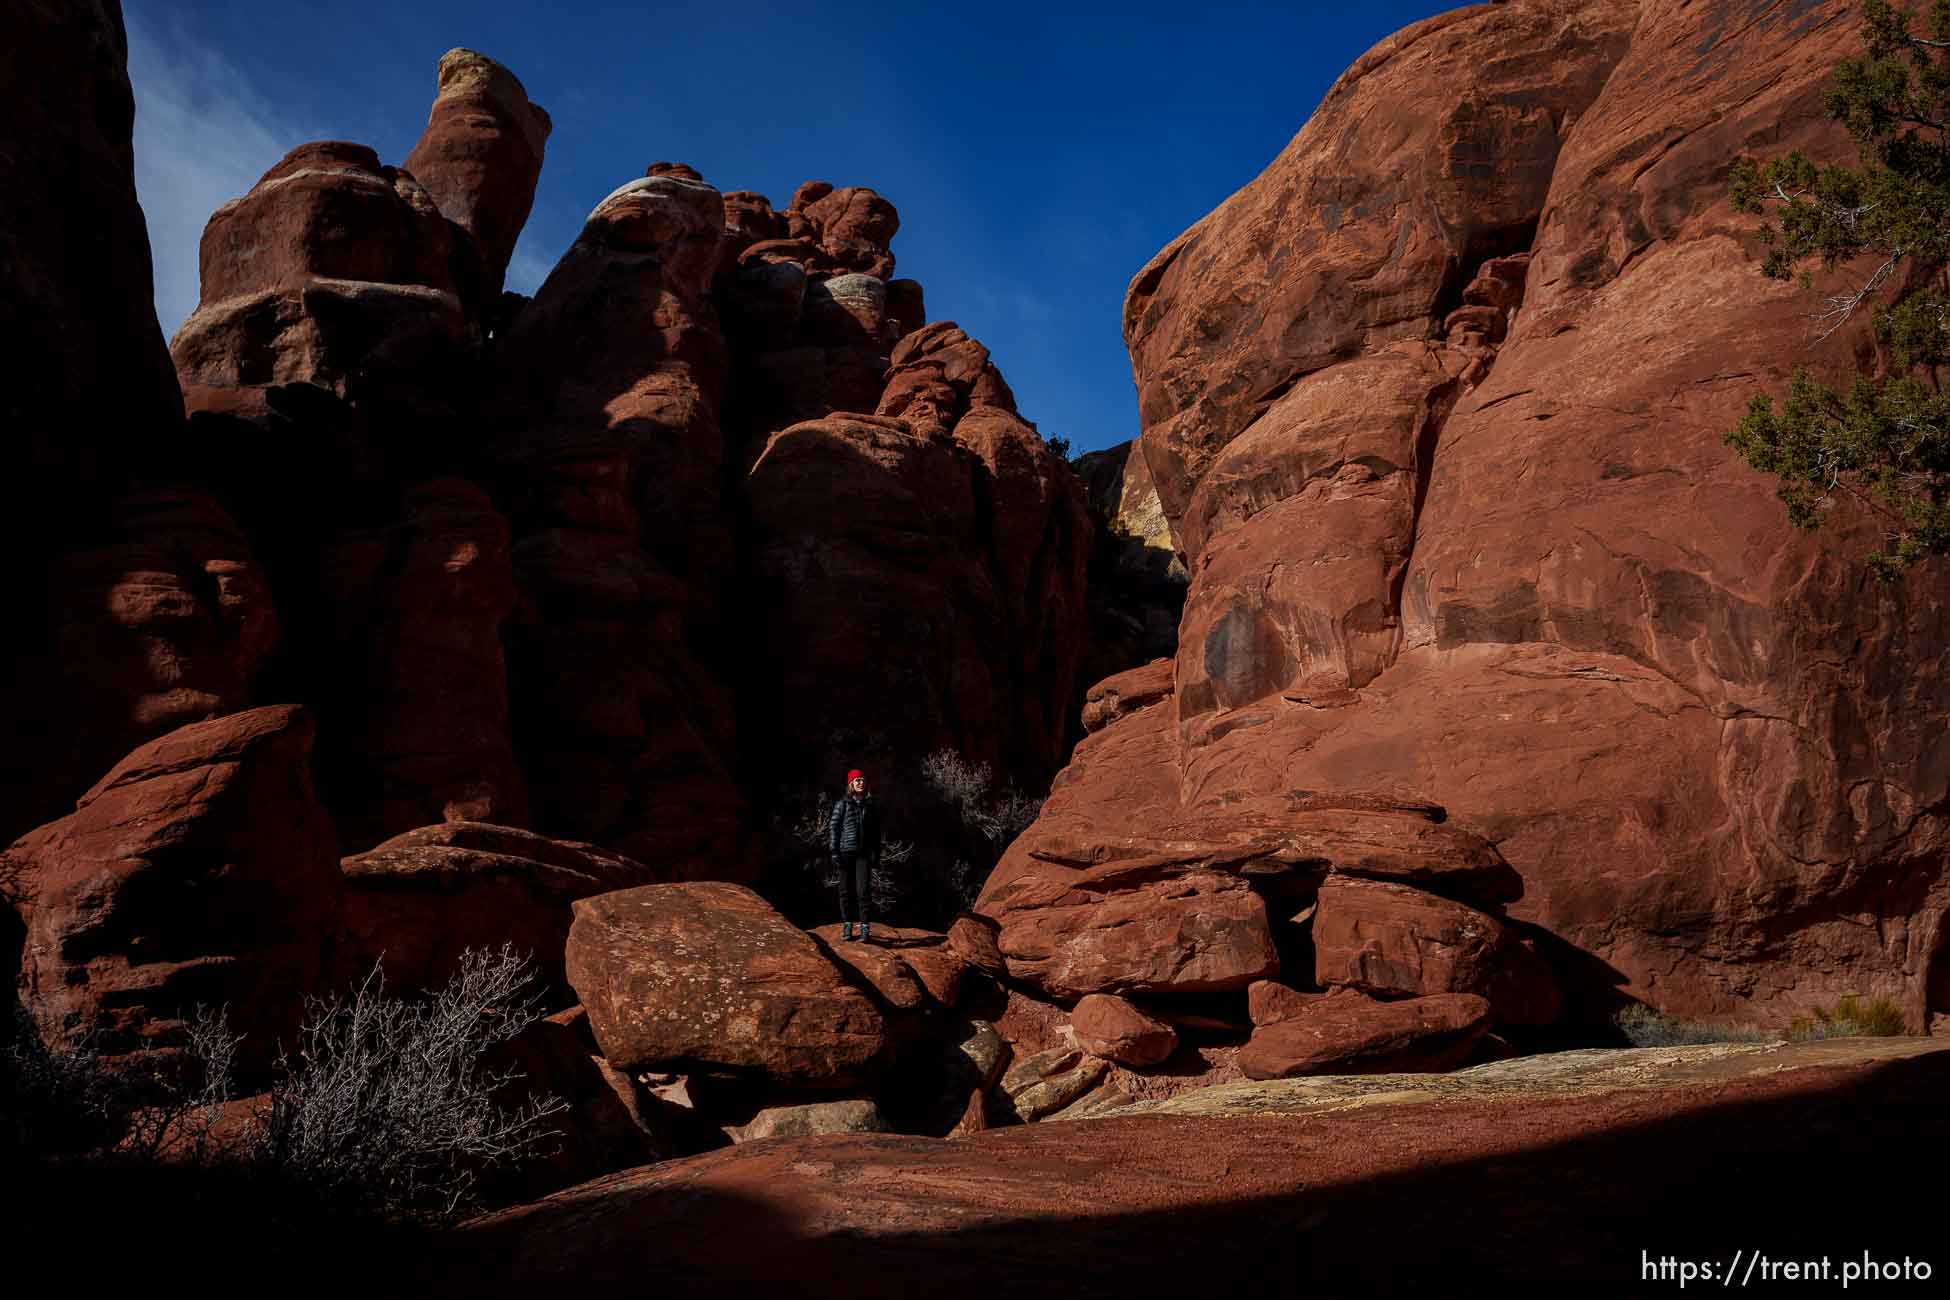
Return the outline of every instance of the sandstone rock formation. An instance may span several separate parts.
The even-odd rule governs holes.
[[[1059,764],[1082,650],[1088,526],[1077,485],[1025,420],[983,346],[946,322],[927,329],[920,285],[891,279],[898,213],[874,190],[809,182],[782,212],[749,190],[724,195],[688,165],[658,162],[602,200],[532,301],[496,292],[532,198],[550,124],[508,69],[458,49],[443,58],[426,131],[400,168],[349,142],[302,145],[212,217],[203,241],[203,299],[172,345],[198,434],[180,467],[235,516],[276,593],[284,634],[267,672],[320,715],[320,789],[354,851],[438,820],[488,821],[614,848],[677,878],[754,879],[760,827],[789,800],[863,760],[897,772],[949,745],[1036,786]],[[905,629],[912,608],[946,607],[940,627],[901,662],[877,662],[887,628],[820,606],[821,591],[858,586]],[[800,420],[819,424],[790,443],[829,460],[819,501],[780,475],[807,465],[768,444]],[[895,461],[860,462],[835,412],[876,412]],[[294,510],[268,507],[263,484],[298,475],[317,490]],[[942,561],[915,575],[906,536],[924,530]]]
[[[416,179],[358,144],[319,142],[294,149],[245,195],[213,213],[202,244],[202,301],[171,343],[196,434],[179,467],[229,507],[257,548],[278,600],[285,632],[275,674],[288,691],[313,705],[320,719],[320,791],[341,818],[347,847],[357,849],[446,816],[521,823],[529,818],[527,793],[509,741],[507,683],[499,632],[516,599],[507,522],[477,483],[464,429],[473,422],[482,327],[481,264],[471,238],[443,215]],[[294,502],[269,506],[264,484],[295,475],[313,487]]]
[[[865,979],[888,1005],[901,1010],[915,1010],[930,1005],[950,1009],[958,1003],[967,963],[948,946],[947,935],[905,927],[875,926],[871,941],[844,940],[841,925],[823,925],[810,932],[823,941],[833,958]]]
[[[1060,1110],[1088,1091],[1106,1072],[1110,1062],[1076,1047],[1060,1046],[1014,1060],[1003,1074],[997,1085],[1000,1096],[1018,1120],[1036,1120]]]
[[[100,532],[56,562],[51,572],[53,644],[57,649],[59,696],[69,702],[65,766],[100,775],[135,747],[181,726],[244,708],[251,702],[253,685],[278,643],[278,621],[268,581],[247,539],[230,516],[205,491],[164,489],[130,494],[102,513]]]
[[[1488,914],[1420,890],[1392,883],[1335,877],[1323,884],[1312,922],[1316,982],[1322,986],[1358,989],[1369,994],[1416,997],[1446,993],[1478,994],[1490,1000],[1502,1024],[1547,1025],[1560,1010],[1557,986],[1548,966],[1515,933]]]
[[[82,797],[73,813],[16,841],[0,859],[0,873],[27,926],[19,983],[49,1042],[70,1047],[85,1043],[107,1057],[177,1052],[198,1009],[224,1009],[231,1029],[242,1036],[238,1065],[247,1076],[261,1070],[292,1042],[301,1021],[303,991],[321,988],[326,946],[335,924],[341,890],[332,824],[314,796],[308,773],[315,724],[299,707],[279,706],[249,710],[177,729],[131,753]]]
[[[772,660],[756,665],[758,687],[744,697],[747,724],[830,738],[822,768],[836,776],[856,761],[902,772],[944,746],[1035,786],[1059,761],[1083,646],[1085,581],[1091,530],[1079,486],[1039,434],[1016,414],[1013,398],[985,349],[950,322],[937,322],[899,340],[874,414],[836,414],[786,428],[769,438],[752,462],[744,487],[754,531]],[[846,520],[835,526],[830,502],[855,503]],[[888,689],[899,692],[899,713],[887,709]]]
[[[344,533],[322,548],[312,634],[319,648],[318,707],[334,719],[337,756],[323,774],[324,796],[338,814],[347,847],[369,846],[408,829],[451,819],[521,826],[531,820],[527,787],[510,738],[506,672],[500,632],[518,597],[507,522],[480,487],[464,478],[448,477],[419,483],[401,494],[397,515],[389,522]]]
[[[182,425],[182,404],[152,306],[150,249],[134,187],[131,142],[134,104],[126,72],[127,41],[118,4],[108,0],[68,5],[14,5],[0,16],[0,168],[9,199],[0,223],[0,337],[6,338],[6,382],[0,385],[0,426],[8,430],[9,470],[0,481],[0,542],[18,572],[30,575],[0,654],[0,707],[8,718],[10,742],[0,754],[0,841],[8,841],[65,810],[129,746],[158,733],[130,736],[120,751],[73,753],[72,689],[61,680],[60,619],[49,601],[61,588],[39,580],[64,555],[98,548],[119,529],[114,505]]]
[[[439,408],[420,395],[456,383],[477,329],[460,294],[479,269],[427,192],[410,174],[383,165],[370,147],[326,140],[300,146],[265,173],[250,193],[219,208],[205,228],[201,251],[202,300],[171,341],[171,351],[195,411],[252,400],[252,414],[262,414],[274,386],[304,384],[326,390],[373,419],[386,421]],[[243,391],[201,395],[200,388]]]
[[[1107,994],[1092,994],[1081,999],[1072,1013],[1072,1027],[1079,1045],[1095,1056],[1136,1067],[1155,1065],[1169,1057],[1178,1047],[1178,1036],[1169,1024],[1149,1016],[1126,999]]]
[[[757,1113],[751,1121],[730,1131],[735,1142],[746,1142],[777,1137],[798,1137],[842,1133],[875,1133],[892,1131],[887,1121],[871,1098],[848,1098],[835,1100],[766,1108]]]
[[[1314,999],[1258,1026],[1238,1057],[1240,1069],[1250,1079],[1272,1079],[1314,1074],[1399,1073],[1448,1070],[1464,1062],[1491,1022],[1491,1006],[1484,998],[1464,993],[1445,993],[1388,1002],[1379,1001],[1347,988]]]
[[[441,58],[438,69],[436,97],[425,129],[402,166],[420,182],[443,215],[471,237],[480,258],[486,293],[499,293],[508,262],[530,210],[552,122],[544,109],[530,102],[520,82],[509,70],[471,50],[456,48]]]
[[[1818,535],[1789,528],[1768,481],[1721,444],[1752,392],[1781,389],[1795,364],[1844,375],[1870,354],[1862,326],[1811,341],[1804,290],[1767,283],[1724,186],[1733,159],[1803,146],[1821,158],[1853,156],[1819,106],[1830,67],[1858,47],[1847,4],[1767,4],[1738,19],[1724,7],[1594,0],[1460,9],[1406,29],[1357,62],[1266,172],[1161,252],[1132,282],[1124,311],[1144,422],[1142,453],[1191,581],[1168,698],[1110,721],[1081,742],[1044,812],[990,879],[981,907],[1001,920],[1004,956],[1025,908],[1074,913],[1091,873],[1205,842],[1281,841],[1303,806],[1352,831],[1383,811],[1399,839],[1440,805],[1448,836],[1401,885],[1506,915],[1539,942],[1581,1020],[1598,1021],[1622,992],[1683,1015],[1784,1020],[1845,992],[1894,997],[1921,1026],[1946,983],[1946,751],[1931,741],[1950,712],[1940,565],[1880,589],[1856,560],[1865,526],[1842,508]],[[1459,890],[1471,856],[1504,881],[1489,894]],[[1150,979],[1148,960],[1095,981]],[[1233,912],[1199,903],[1188,911],[1230,926]],[[1339,927],[1325,900],[1313,925]]]
[[[341,946],[336,958],[336,983],[348,986],[381,962],[388,988],[407,993],[438,988],[458,969],[461,954],[469,948],[491,950],[507,945],[531,960],[539,984],[555,1007],[572,1000],[563,965],[574,900],[657,881],[651,868],[594,846],[554,840],[513,828],[458,821],[435,824],[398,836],[341,863],[345,882]]]
[[[626,1073],[664,1067],[750,1071],[787,1086],[841,1086],[856,1081],[885,1045],[886,1024],[881,1014],[812,943],[750,890],[733,884],[689,883],[645,886],[576,901],[567,950],[567,969],[606,1060]]]
[[[528,774],[537,828],[606,844],[688,875],[747,876],[751,868],[742,801],[730,779],[731,705],[689,651],[686,624],[705,618],[731,552],[720,500],[721,435],[716,420],[729,360],[707,295],[725,215],[717,190],[679,175],[658,174],[627,183],[598,204],[575,242],[496,348],[505,361],[502,388],[510,433],[495,450],[514,488],[510,503],[521,602],[508,633],[512,730]]]
[[[10,651],[22,736],[5,813],[28,832],[3,859],[25,949],[20,986],[64,1043],[96,1034],[111,1054],[173,1050],[196,1003],[227,1004],[260,1065],[289,1036],[306,994],[339,985],[383,954],[397,987],[437,985],[461,950],[512,942],[586,1009],[540,1030],[516,1058],[589,1122],[572,1134],[556,1179],[737,1138],[825,1132],[832,1152],[939,1149],[878,1146],[860,1127],[968,1136],[991,1125],[1157,1107],[1204,1080],[1443,1069],[1529,1044],[1567,1009],[1589,1027],[1622,991],[1678,1013],[1780,1020],[1836,994],[1896,997],[1917,1025],[1950,1014],[1942,566],[1872,589],[1850,553],[1865,525],[1792,535],[1757,477],[1719,443],[1747,395],[1802,357],[1834,374],[1873,350],[1860,327],[1807,347],[1788,294],[1756,277],[1723,179],[1742,150],[1836,146],[1817,118],[1826,67],[1853,41],[1840,5],[1525,0],[1430,19],[1383,43],[1340,82],[1268,172],[1159,254],[1133,281],[1125,313],[1145,433],[1088,463],[1086,488],[1019,411],[996,359],[892,277],[898,216],[886,196],[812,181],[781,209],[655,162],[602,200],[532,301],[497,292],[532,199],[549,122],[499,64],[455,50],[442,63],[433,111],[405,166],[345,141],[302,145],[211,218],[202,299],[172,351],[192,426],[129,296],[139,229],[127,178],[119,18],[81,6],[0,21],[17,84],[73,120],[24,103],[0,152],[35,196],[83,176],[103,202],[78,228],[124,242],[83,266],[39,196],[0,219],[5,324],[32,305],[72,356],[27,352],[49,398],[5,398],[23,424],[103,411],[126,424],[72,452],[33,424],[30,473],[88,504],[17,554],[46,578],[47,613]],[[741,883],[759,879],[760,829],[864,764],[898,774],[948,747],[1034,789],[1084,731],[1037,821],[946,935],[884,926],[870,944],[808,933]],[[66,43],[86,75],[63,82],[11,52]]]
[[[1073,464],[1086,489],[1088,505],[1097,530],[1090,563],[1090,634],[1084,677],[1097,682],[1150,660],[1175,657],[1188,577],[1139,443],[1135,440],[1079,457]]]

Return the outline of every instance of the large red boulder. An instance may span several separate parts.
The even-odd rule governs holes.
[[[425,129],[402,165],[422,185],[442,213],[472,238],[481,260],[488,290],[498,292],[508,263],[530,211],[551,123],[546,111],[530,102],[520,82],[507,68],[469,49],[448,50],[438,65],[437,92]]]
[[[1299,990],[1272,980],[1261,980],[1248,987],[1248,1011],[1251,1024],[1256,1027],[1273,1024],[1300,1014],[1312,1003],[1325,995]]]
[[[1347,988],[1316,998],[1276,1020],[1256,1027],[1248,1043],[1238,1051],[1238,1066],[1248,1079],[1269,1079],[1325,1074],[1444,1072],[1464,1063],[1493,1020],[1488,1001],[1472,994],[1448,993],[1384,1003]]]
[[[1177,1034],[1170,1024],[1148,1015],[1126,999],[1108,994],[1091,994],[1081,999],[1072,1012],[1071,1025],[1079,1045],[1095,1056],[1136,1067],[1156,1065],[1170,1056],[1178,1046]]]
[[[272,706],[185,726],[136,749],[87,792],[70,815],[33,831],[6,849],[0,871],[26,920],[27,938],[20,971],[20,991],[54,1043],[114,1056],[177,1051],[198,1008],[224,1009],[231,1029],[242,1036],[238,1064],[250,1074],[295,1042],[305,995],[321,988],[325,949],[335,925],[342,890],[332,825],[313,793],[309,774],[314,725],[296,706]]]
[[[1097,992],[1142,993],[1199,992],[1243,989],[1255,980],[1277,974],[1279,966],[1262,899],[1242,876],[1205,867],[1196,855],[1188,861],[1133,860],[1083,870],[1039,861],[998,888],[992,883],[976,906],[1000,922],[999,946],[1010,976],[1053,998],[1066,1000]]]
[[[810,932],[822,941],[836,961],[851,968],[871,985],[890,1006],[905,1010],[933,1006],[951,1008],[957,1003],[968,963],[952,949],[945,934],[912,928],[876,925],[869,940],[845,940],[841,925],[823,925]]]
[[[572,920],[570,904],[579,898],[655,882],[659,875],[642,864],[591,845],[555,840],[511,827],[456,820],[407,832],[342,862],[345,885],[342,946],[337,959],[341,984],[358,978],[380,961],[389,987],[416,990],[437,988],[449,979],[465,949],[497,949],[505,944],[531,959],[538,978],[555,1006],[570,1001],[563,956]]]
[[[795,1087],[840,1087],[859,1079],[886,1044],[886,1023],[867,996],[850,984],[807,934],[793,926],[748,888],[726,883],[677,883],[641,887],[577,900],[567,947],[567,975],[580,997],[604,1057],[620,1070],[695,1069],[743,1072]]]
[[[843,939],[839,927],[828,925],[814,931],[820,940],[824,953],[837,965],[856,976],[856,985],[870,988],[886,1009],[902,1012],[919,1010],[927,1003],[929,994],[901,953],[875,943]]]
[[[1347,986],[1370,993],[1399,996],[1456,992],[1478,994],[1490,1000],[1504,1024],[1547,1025],[1561,1009],[1557,986],[1549,966],[1516,933],[1493,916],[1459,903],[1401,884],[1333,876],[1322,885],[1312,923],[1316,983],[1326,986]]]

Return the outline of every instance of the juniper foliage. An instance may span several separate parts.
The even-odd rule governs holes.
[[[1756,468],[1777,475],[1791,522],[1814,529],[1837,496],[1852,498],[1882,521],[1885,545],[1865,558],[1877,576],[1888,582],[1926,556],[1950,553],[1950,399],[1942,392],[1941,371],[1950,361],[1950,55],[1950,0],[1931,0],[1926,13],[1880,0],[1864,0],[1865,56],[1838,64],[1824,101],[1828,115],[1845,126],[1859,146],[1857,164],[1818,164],[1798,151],[1762,162],[1743,160],[1731,172],[1731,196],[1737,209],[1768,216],[1755,233],[1767,249],[1761,273],[1785,281],[1816,263],[1828,270],[1869,255],[1877,260],[1851,291],[1830,297],[1818,318],[1830,334],[1893,282],[1902,292],[1872,307],[1873,327],[1893,363],[1886,376],[1859,378],[1842,390],[1799,368],[1778,411],[1772,396],[1758,394],[1726,440]]]

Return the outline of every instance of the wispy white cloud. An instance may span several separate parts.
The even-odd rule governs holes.
[[[1053,322],[1059,315],[1057,307],[1047,299],[1022,285],[1005,281],[1000,283],[978,281],[966,286],[971,303],[988,316],[1011,319],[1023,325],[1040,326]]]
[[[292,147],[321,135],[294,121],[257,90],[246,73],[217,50],[197,40],[180,24],[146,14],[140,4],[128,5],[129,71],[137,108],[134,132],[135,178],[150,237],[155,274],[154,292],[158,318],[168,336],[197,305],[199,295],[198,244],[207,218],[216,207],[247,192],[257,179]]]
[[[531,233],[523,233],[511,256],[505,278],[505,288],[511,291],[532,296],[554,267],[555,258],[543,251],[533,233],[531,220]]]

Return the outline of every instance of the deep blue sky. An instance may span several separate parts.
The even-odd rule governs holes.
[[[323,137],[361,140],[397,164],[424,125],[439,56],[453,46],[471,46],[510,66],[555,122],[534,209],[509,282],[532,291],[600,198],[657,159],[689,162],[722,189],[758,189],[781,208],[804,179],[874,186],[899,208],[898,273],[923,281],[932,318],[952,318],[988,344],[1030,419],[1084,451],[1134,436],[1137,412],[1119,315],[1127,281],[1156,250],[1258,173],[1299,129],[1335,77],[1378,39],[1446,4],[1237,5],[925,4],[668,5],[356,0],[125,0],[137,103],[138,182],[157,262],[157,304],[166,334],[195,306],[196,239],[211,208],[241,193],[292,145]]]

